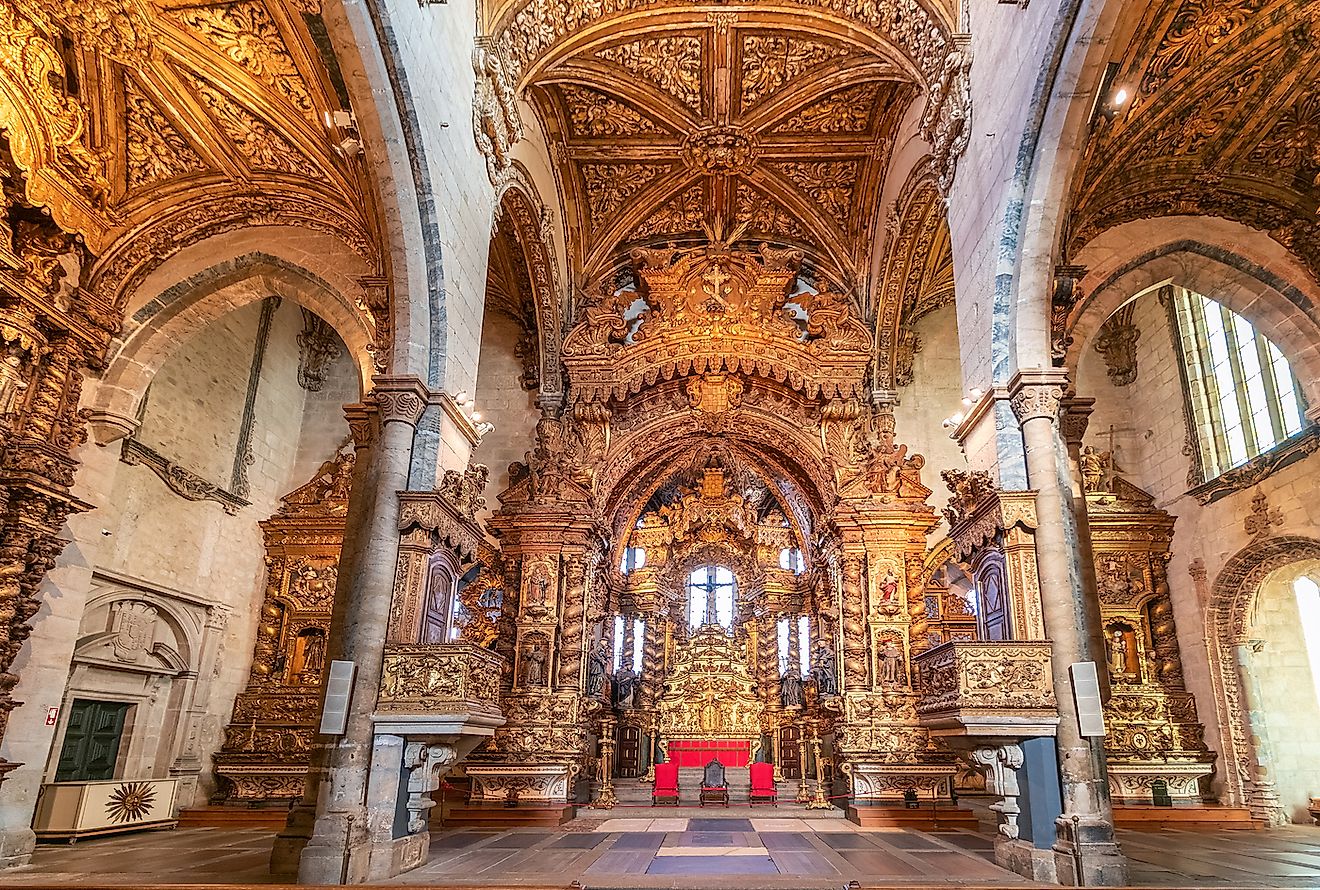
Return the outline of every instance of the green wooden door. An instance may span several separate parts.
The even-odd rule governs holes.
[[[125,703],[76,699],[71,703],[69,718],[55,778],[56,782],[105,780],[114,778],[117,756],[129,706]]]

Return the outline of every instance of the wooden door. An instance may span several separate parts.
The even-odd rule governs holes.
[[[620,728],[617,747],[618,755],[618,762],[617,775],[622,778],[630,778],[637,777],[641,772],[641,734],[639,728],[625,725]]]
[[[780,769],[782,776],[786,779],[798,779],[801,775],[801,752],[800,748],[801,732],[799,728],[790,726],[780,730]]]
[[[129,705],[125,703],[75,699],[70,706],[69,718],[57,767],[55,781],[92,781],[113,779],[122,735]]]

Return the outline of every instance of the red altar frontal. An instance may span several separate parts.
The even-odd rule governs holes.
[[[673,740],[667,745],[669,758],[680,767],[703,767],[714,758],[727,767],[743,768],[747,766],[750,758],[750,742],[746,740],[716,739],[708,740],[692,739]]]

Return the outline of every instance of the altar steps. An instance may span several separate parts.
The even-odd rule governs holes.
[[[934,807],[928,804],[917,808],[908,808],[902,804],[850,805],[847,810],[848,819],[863,828],[902,828],[928,831],[935,830],[964,829],[975,832],[981,828],[977,814],[973,811],[946,802]]]
[[[652,806],[652,783],[638,779],[618,779],[615,783],[615,792],[620,806],[635,807]],[[700,807],[699,795],[704,769],[695,767],[679,769],[679,807]],[[730,807],[747,807],[749,800],[750,783],[749,772],[746,768],[728,767],[726,771],[726,780],[729,787]],[[777,784],[780,804],[793,804],[798,785],[797,780],[786,780]],[[704,809],[723,809],[719,804],[707,804]],[[757,803],[758,809],[769,804]]]
[[[1200,806],[1161,807],[1140,805],[1117,805],[1113,807],[1114,823],[1117,828],[1152,830],[1182,829],[1191,830],[1255,830],[1267,828],[1267,822],[1254,818],[1246,807],[1231,807],[1207,804]]]
[[[500,830],[531,827],[544,828],[555,828],[573,820],[577,808],[572,805],[550,805],[522,804],[512,807],[501,804],[467,804],[447,808],[443,820],[443,829],[467,828]],[[434,817],[431,821],[432,831],[440,827]]]

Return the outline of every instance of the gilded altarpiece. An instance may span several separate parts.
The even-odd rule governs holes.
[[[911,662],[944,626],[926,607],[933,569],[925,542],[937,523],[921,478],[924,460],[895,441],[893,394],[868,392],[865,382],[873,344],[852,300],[819,277],[803,288],[797,250],[745,251],[716,240],[702,250],[636,249],[631,253],[634,285],[588,297],[562,347],[569,382],[564,405],[545,405],[532,452],[510,468],[511,481],[489,526],[500,540],[506,593],[496,648],[511,659],[500,701],[508,722],[466,763],[475,801],[569,801],[577,776],[601,780],[597,805],[614,805],[609,765],[624,726],[669,745],[683,737],[745,738],[752,749],[789,727],[831,767],[822,774],[847,777],[844,794],[866,801],[901,799],[906,791],[941,795],[955,771],[954,756],[920,725]],[[697,568],[725,567],[737,582],[731,614],[689,613],[689,578]],[[778,636],[786,628],[791,654],[785,668]],[[646,551],[645,565],[628,565],[633,548]],[[642,653],[640,677],[631,670],[636,651]],[[717,689],[713,661],[726,665]]]
[[[349,452],[323,464],[312,480],[285,497],[278,513],[261,523],[266,551],[267,580],[248,683],[236,699],[223,746],[214,756],[218,803],[237,804],[286,803],[301,796],[320,707],[321,689],[354,456]]]
[[[1177,804],[1197,804],[1203,800],[1202,782],[1211,773],[1215,756],[1207,750],[1192,694],[1185,687],[1167,574],[1175,517],[1154,506],[1152,497],[1120,477],[1085,473],[1087,508],[1105,639],[1111,695],[1105,709],[1109,784],[1115,803],[1150,804],[1164,793]]]

